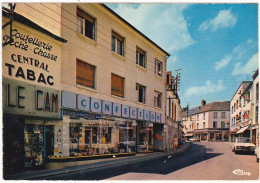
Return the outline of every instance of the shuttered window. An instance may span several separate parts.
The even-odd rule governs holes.
[[[145,51],[144,51],[141,49],[137,47],[136,48],[136,64],[137,64],[145,68],[146,68],[146,64],[145,61],[146,63],[145,56]]]
[[[79,84],[93,88],[95,88],[95,66],[89,64],[85,62],[78,60],[77,59],[76,74],[76,83]]]
[[[123,97],[124,97],[124,78],[119,76],[112,73],[111,74],[111,94],[116,96]]]

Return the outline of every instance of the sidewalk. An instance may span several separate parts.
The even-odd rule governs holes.
[[[147,154],[139,153],[138,153],[134,156],[120,157],[116,158],[104,159],[89,160],[83,161],[79,161],[77,166],[76,164],[75,166],[75,162],[58,163],[51,163],[52,165],[48,165],[46,166],[50,168],[49,169],[37,170],[29,170],[25,171],[15,174],[9,175],[4,178],[7,180],[26,180],[31,179],[40,178],[53,175],[68,173],[96,168],[107,166],[124,164],[129,163],[134,163],[134,162],[143,160],[151,158],[156,158],[169,155],[173,155],[177,153],[180,153],[184,151],[189,148],[189,143],[184,143],[184,145],[175,152],[171,151],[161,152],[155,152]],[[59,167],[64,167],[62,168]]]

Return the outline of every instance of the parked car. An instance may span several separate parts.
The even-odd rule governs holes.
[[[242,152],[253,153],[255,150],[255,145],[252,143],[251,142],[250,138],[244,137],[238,137],[234,139],[236,140],[235,141],[232,145],[232,153],[233,151],[236,155],[238,152]]]
[[[255,149],[256,161],[259,162],[259,147],[256,147]]]

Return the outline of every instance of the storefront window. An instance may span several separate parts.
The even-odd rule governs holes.
[[[153,147],[153,129],[150,125],[150,123],[146,122],[138,122],[138,140],[137,151],[139,152],[148,151],[152,151]]]
[[[29,168],[30,167],[41,166],[43,165],[44,147],[44,125],[43,121],[35,121],[25,120],[24,137],[24,143],[25,157],[24,166]]]
[[[135,127],[133,126],[133,122],[125,121],[119,118],[108,119],[90,120],[81,118],[79,119],[70,119],[70,150],[69,156],[77,156],[100,155],[105,154],[126,153],[135,152]]]

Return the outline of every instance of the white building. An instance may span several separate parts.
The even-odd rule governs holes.
[[[209,141],[224,140],[228,140],[229,122],[230,111],[229,110],[229,101],[223,101],[221,102],[214,102],[206,104],[196,113],[196,123],[194,133],[195,137],[201,140]]]
[[[243,136],[250,137],[250,130],[249,125],[251,122],[251,120],[249,120],[251,107],[251,102],[250,98],[251,98],[250,94],[250,90],[252,83],[252,81],[242,81],[240,85],[235,93],[231,99],[230,104],[230,112],[231,110],[230,119],[231,124],[230,129],[231,141],[234,141],[235,136]]]

